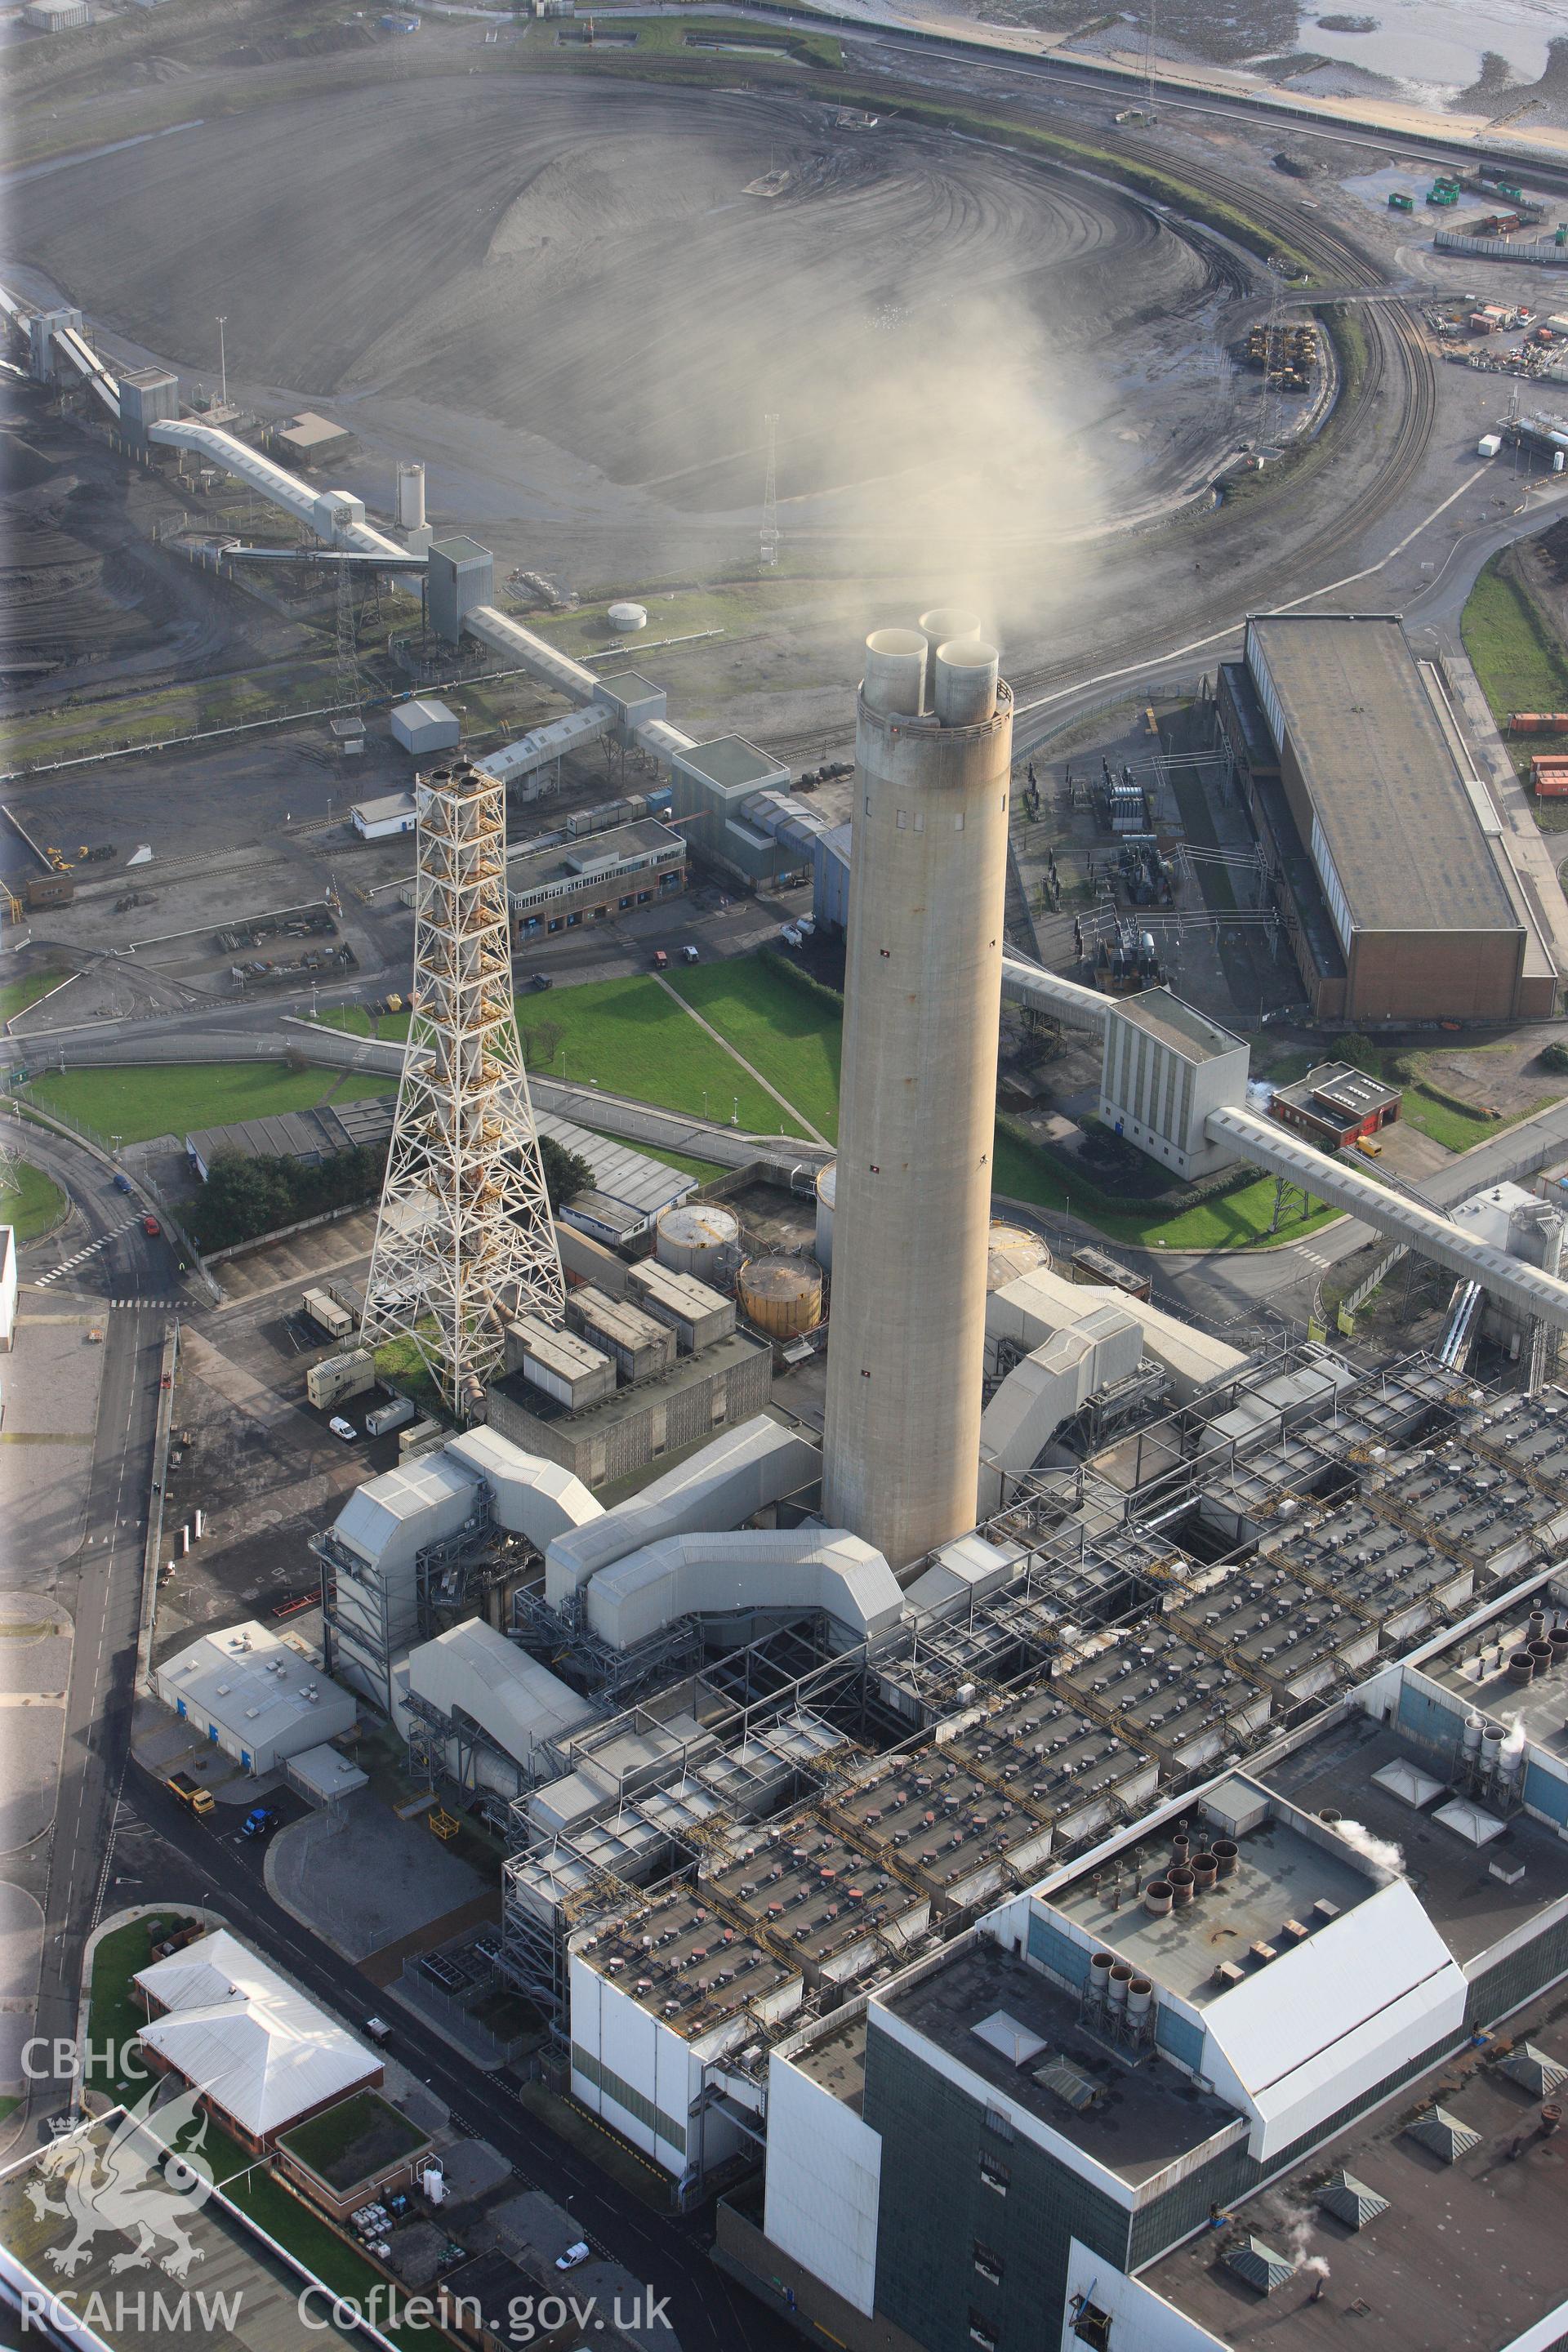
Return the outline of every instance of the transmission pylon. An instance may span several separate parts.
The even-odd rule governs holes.
[[[335,647],[335,701],[341,705],[359,706],[360,693],[356,621],[353,594],[353,565],[344,562],[335,565],[336,577]]]
[[[773,567],[778,562],[780,541],[776,485],[776,415],[771,414],[764,418],[766,439],[766,467],[762,523],[759,546],[759,572]]]
[[[1145,110],[1152,121],[1154,110],[1155,85],[1155,52],[1157,0],[1147,0],[1146,9],[1143,71]]]
[[[425,803],[416,824],[416,935],[411,1021],[362,1320],[364,1345],[412,1339],[447,1406],[461,1419],[471,1418],[504,1357],[503,1323],[523,1309],[560,1322],[565,1291],[513,1004],[505,890],[504,786],[482,769],[463,761],[419,779]]]

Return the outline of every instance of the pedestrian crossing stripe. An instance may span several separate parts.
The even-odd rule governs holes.
[[[57,1265],[36,1277],[38,1286],[47,1286],[96,1255],[139,1223],[139,1219],[132,1217],[79,1250]]]

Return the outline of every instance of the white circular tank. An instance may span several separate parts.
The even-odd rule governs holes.
[[[647,626],[648,616],[647,609],[637,603],[622,601],[611,604],[607,609],[606,617],[612,628],[620,633],[634,633]]]
[[[816,1181],[816,1232],[814,1254],[817,1262],[829,1275],[832,1269],[833,1223],[837,1175],[837,1161],[831,1161],[821,1170]]]
[[[1043,1267],[1048,1269],[1052,1263],[1051,1251],[1040,1236],[1032,1230],[994,1218],[991,1223],[988,1236],[987,1294],[994,1292],[1026,1274]]]
[[[719,1203],[689,1202],[666,1208],[656,1220],[655,1252],[658,1262],[676,1272],[686,1273],[710,1283],[722,1278],[741,1248],[741,1225],[733,1213]]]
[[[400,461],[397,467],[397,519],[400,529],[414,530],[422,527],[426,520],[426,478],[424,464],[411,461]]]

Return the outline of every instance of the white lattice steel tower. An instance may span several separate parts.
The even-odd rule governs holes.
[[[417,824],[414,1007],[365,1298],[362,1333],[366,1345],[412,1337],[450,1408],[467,1417],[503,1360],[503,1322],[521,1306],[558,1321],[565,1293],[513,1006],[505,889],[504,787],[480,768],[462,761],[421,779],[427,796]]]

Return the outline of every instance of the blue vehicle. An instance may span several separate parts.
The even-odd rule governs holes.
[[[130,1194],[132,1189],[130,1180],[123,1172],[116,1171],[112,1179],[114,1190],[124,1194]]]
[[[279,1817],[276,1810],[264,1805],[258,1805],[250,1810],[242,1825],[242,1834],[248,1839],[265,1838],[278,1824]]]

